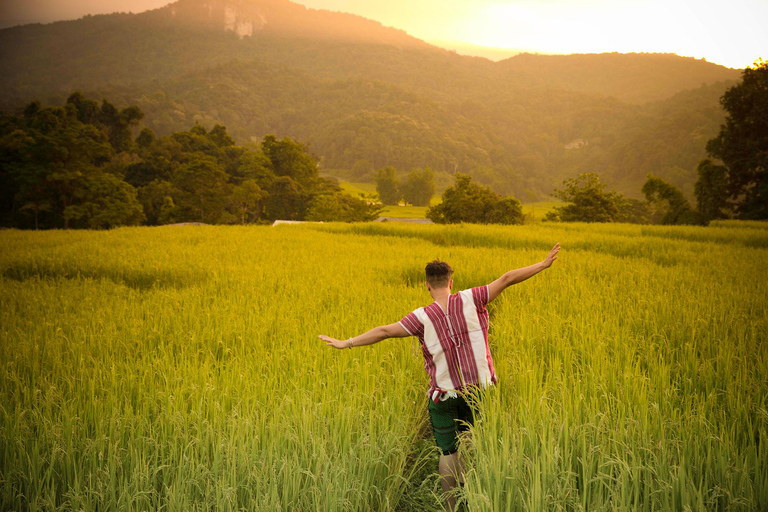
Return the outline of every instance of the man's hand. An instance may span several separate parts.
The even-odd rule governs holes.
[[[560,249],[560,245],[561,244],[557,243],[550,252],[549,254],[543,262],[545,268],[549,268],[552,264],[557,258],[557,255]]]
[[[525,267],[509,271],[488,285],[489,297],[489,302],[493,300],[503,291],[508,287],[526,280],[545,269],[549,268],[556,259],[561,245],[557,243],[544,260],[538,263]]]
[[[323,335],[319,335],[320,339],[326,342],[326,345],[331,346],[338,349],[344,349],[349,347],[349,340],[344,340],[344,341],[333,338]]]

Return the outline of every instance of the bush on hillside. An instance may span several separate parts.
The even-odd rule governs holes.
[[[520,202],[511,196],[505,197],[500,196],[488,188],[471,182],[471,177],[457,172],[454,185],[445,190],[442,196],[442,203],[429,208],[426,214],[427,218],[438,224],[469,223],[492,224],[523,224],[523,216]]]

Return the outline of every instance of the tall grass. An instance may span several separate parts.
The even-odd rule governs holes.
[[[339,287],[338,273],[351,274],[352,261],[341,258],[347,247],[322,246],[312,232],[283,233],[268,229],[124,229],[106,233],[4,233],[2,297],[0,303],[2,382],[0,452],[2,472],[2,509],[146,509],[374,510],[391,508],[397,503],[414,441],[424,420],[418,360],[407,359],[409,347],[332,353],[315,338],[320,331],[349,335],[369,321],[383,320],[396,303],[385,304],[373,286],[348,292]],[[367,319],[355,315],[362,300],[384,308]],[[373,280],[374,270],[359,268],[359,284]]]
[[[481,417],[466,448],[470,467],[464,498],[470,510],[768,510],[768,359],[766,355],[768,233],[754,227],[652,228],[635,226],[541,225],[510,228],[323,224],[316,226],[128,228],[105,232],[0,232],[0,507],[4,510],[394,510],[414,503],[438,505],[428,487],[420,499],[405,495],[430,452],[424,445],[426,373],[410,339],[389,341],[363,350],[333,351],[315,339],[320,332],[345,337],[397,319],[428,300],[420,276],[425,262],[440,257],[454,265],[457,289],[486,283],[507,269],[536,262],[557,240],[565,247],[553,269],[509,290],[491,305],[491,341],[500,384],[480,399]]]

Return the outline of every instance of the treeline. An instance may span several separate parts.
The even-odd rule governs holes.
[[[258,146],[238,146],[225,127],[217,123],[209,132],[201,125],[160,138],[146,127],[134,140],[132,135],[145,114],[135,105],[119,109],[105,99],[99,103],[74,92],[62,107],[44,107],[33,101],[18,115],[0,114],[0,221],[4,226],[45,228],[70,227],[103,228],[144,223],[151,225],[182,222],[227,223],[255,223],[277,219],[358,221],[373,220],[379,207],[342,193],[337,181],[319,176],[317,159],[299,142],[266,134]],[[699,161],[694,192],[695,208],[675,183],[650,173],[642,187],[646,203],[607,190],[592,171],[564,181],[565,188],[553,194],[568,203],[551,214],[548,220],[602,222],[658,222],[670,224],[705,224],[711,219],[733,217],[748,219],[768,219],[768,75],[768,64],[761,62],[743,72],[741,82],[727,90],[720,100],[727,117],[718,134],[705,145],[710,158]],[[518,201],[470,181],[479,178],[458,172],[457,166],[452,173],[457,182],[443,194],[443,204],[430,208],[429,217],[438,222],[521,223]],[[376,175],[379,194],[387,204],[402,200],[415,205],[427,205],[434,192],[435,173],[429,165],[413,170],[401,183],[393,166],[381,167]],[[526,180],[506,178],[507,187]],[[519,158],[519,165],[533,162],[524,156]],[[498,170],[489,166],[487,176]]]
[[[627,198],[616,192],[606,190],[595,173],[585,173],[576,178],[564,181],[565,189],[555,190],[553,195],[568,203],[548,214],[547,220],[595,222],[631,222],[671,224],[692,224],[707,225],[711,220],[733,217],[744,219],[768,219],[768,93],[768,62],[759,61],[752,67],[747,67],[742,74],[742,81],[727,90],[721,98],[721,105],[727,113],[726,121],[717,135],[705,144],[710,157],[699,161],[694,191],[696,206],[692,206],[680,189],[673,184],[657,176],[648,175],[642,189],[646,203]]]
[[[692,207],[679,188],[660,178],[650,175],[642,189],[646,199],[645,201],[627,197],[615,191],[607,190],[605,185],[596,173],[586,173],[574,178],[565,180],[563,189],[556,189],[552,195],[565,202],[563,206],[556,207],[545,216],[545,221],[564,222],[614,222],[650,224],[705,225],[711,220]]]
[[[207,126],[224,123],[238,142],[271,133],[285,134],[310,143],[325,170],[351,181],[375,182],[376,170],[390,165],[398,169],[431,168],[437,173],[463,173],[503,194],[512,194],[530,199],[546,195],[565,178],[598,168],[609,183],[630,191],[637,190],[648,173],[664,176],[691,196],[696,164],[705,155],[704,142],[715,135],[724,116],[716,101],[725,89],[725,84],[710,85],[661,104],[630,106],[611,98],[599,98],[572,91],[541,89],[516,90],[512,93],[490,80],[486,91],[474,98],[435,94],[375,80],[354,78],[332,81],[265,62],[234,62],[174,79],[165,84],[125,90],[104,89],[127,104],[138,104],[149,116],[145,124],[159,134],[171,133],[199,121]],[[566,146],[578,139],[585,145],[572,149]]]
[[[197,123],[189,130],[161,138],[145,127],[134,140],[132,134],[143,117],[142,111],[134,106],[119,109],[105,99],[100,103],[77,92],[69,96],[64,107],[44,107],[37,101],[30,103],[19,116],[0,113],[0,188],[2,192],[1,220],[3,226],[25,228],[107,228],[125,225],[195,222],[223,224],[267,222],[276,219],[338,221],[366,221],[377,217],[378,207],[343,193],[337,181],[319,176],[317,161],[303,145],[286,137],[280,140],[272,135],[265,136],[259,146],[238,146],[222,125],[216,125],[209,131]]]
[[[696,204],[692,205],[678,186],[650,173],[641,189],[646,201],[627,197],[615,191],[609,190],[596,173],[582,173],[578,177],[564,180],[562,189],[555,189],[552,195],[566,203],[547,214],[545,221],[580,222],[617,222],[677,225],[707,225],[711,220],[733,217],[744,219],[768,219],[768,93],[768,63],[760,61],[744,70],[741,82],[728,89],[721,98],[721,105],[727,113],[726,122],[715,137],[707,142],[706,147],[710,157],[699,161],[694,189]],[[514,224],[524,221],[515,198],[502,198],[485,188],[472,183],[469,176],[457,174],[456,184],[444,192],[442,203],[429,209],[427,216],[438,223],[468,222]]]

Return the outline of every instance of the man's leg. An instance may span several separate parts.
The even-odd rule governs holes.
[[[461,415],[457,409],[457,404],[463,403],[463,399],[459,398],[448,399],[437,403],[429,401],[429,411],[434,434],[437,444],[441,451],[438,468],[441,486],[446,498],[448,511],[453,512],[456,504],[456,495],[455,490],[458,482],[464,484],[464,473],[463,462],[457,450],[459,432],[467,430],[473,418],[465,413]]]
[[[448,455],[440,455],[439,464],[439,473],[441,486],[446,498],[448,512],[453,512],[456,504],[456,497],[454,492],[458,481],[463,483],[463,467],[458,451]]]

